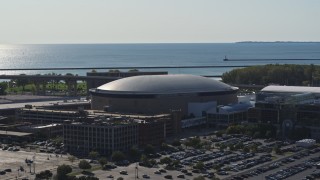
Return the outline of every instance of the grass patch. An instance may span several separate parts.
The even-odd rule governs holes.
[[[72,172],[66,175],[70,176],[76,176],[82,174],[82,172],[85,170],[81,170],[79,171]],[[103,168],[100,166],[95,166],[90,169],[84,171],[90,172],[97,171],[95,170],[100,170]]]
[[[283,154],[283,155],[287,156],[295,154],[292,152],[287,152]]]
[[[19,93],[26,92],[30,92],[34,94],[36,91],[36,87],[33,83],[29,83],[24,86],[24,91],[22,86],[12,86],[7,88],[6,90],[9,94],[9,92]],[[64,92],[68,90],[68,89],[67,85],[63,82],[58,82],[60,83],[54,83],[56,84],[50,83],[46,84],[45,90],[46,89],[47,91],[60,92]],[[87,84],[84,82],[78,82],[77,84],[77,88],[78,92],[86,92],[87,88]],[[43,89],[43,85],[41,83],[39,87],[41,91]]]

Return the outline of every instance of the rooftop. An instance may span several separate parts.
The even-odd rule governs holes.
[[[281,86],[271,85],[262,89],[261,92],[283,92],[300,93],[320,93],[320,87],[316,87],[300,86]]]
[[[216,80],[200,76],[179,74],[180,75],[174,74],[172,75],[156,75],[136,76],[120,79],[103,85],[99,87],[95,90],[90,90],[92,91],[106,93],[120,93],[127,94],[125,93],[136,94],[164,94],[187,93],[210,92],[231,91],[239,89],[226,84]]]
[[[32,133],[19,132],[11,131],[6,131],[0,130],[0,135],[14,136],[18,136],[19,137],[31,135]]]

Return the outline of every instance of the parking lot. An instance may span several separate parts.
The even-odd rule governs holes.
[[[11,179],[24,179],[22,178],[34,179],[35,175],[34,174],[34,169],[36,173],[46,170],[50,170],[55,173],[58,165],[65,164],[70,164],[66,155],[62,155],[57,156],[51,153],[40,153],[21,151],[16,151],[0,150],[1,163],[0,164],[0,171],[3,171],[7,169],[11,169],[11,172],[7,172],[4,174],[0,174],[0,180]],[[26,163],[26,159],[34,162],[29,165]],[[35,169],[34,167],[35,164]]]
[[[155,166],[150,168],[141,166],[136,162],[126,167],[119,166],[115,169],[94,171],[95,176],[101,179],[116,179],[119,177],[126,179],[134,179],[138,176],[141,179],[144,174],[145,179],[192,179],[199,176],[203,176],[207,179],[214,177],[221,179],[293,179],[302,179],[309,178],[310,174],[315,174],[318,172],[320,177],[320,170],[316,169],[315,165],[320,162],[320,148],[316,147],[309,149],[298,147],[292,142],[284,142],[272,140],[258,139],[253,140],[247,137],[235,137],[231,136],[219,139],[219,138],[201,137],[207,141],[214,141],[211,143],[216,143],[241,142],[245,145],[258,144],[256,152],[244,152],[241,150],[221,150],[217,148],[209,149],[202,149],[186,148],[174,151],[162,151],[157,154],[162,156],[154,159],[158,162]],[[179,163],[174,170],[167,170],[160,172],[166,168],[166,164],[160,164],[160,159],[168,157],[174,161],[178,161]],[[277,154],[270,148],[277,144],[281,145],[281,154]],[[194,167],[199,162],[203,162],[204,167],[201,170]],[[127,172],[122,174],[119,172]],[[171,175],[166,177],[166,175]]]
[[[271,139],[256,139],[243,135],[228,135],[221,137],[216,137],[215,135],[197,136],[204,145],[196,148],[185,146],[182,139],[182,146],[174,146],[170,145],[166,150],[161,150],[152,155],[148,155],[148,158],[156,162],[154,165],[147,167],[142,163],[133,163],[127,166],[116,166],[112,169],[96,170],[92,172],[94,176],[100,179],[116,179],[119,177],[126,179],[156,179],[194,179],[195,177],[202,176],[208,179],[215,177],[221,179],[265,179],[269,180],[282,179],[311,179],[311,173],[316,177],[318,173],[320,178],[320,170],[316,169],[316,164],[320,163],[320,148],[317,146],[308,149],[296,146],[293,142],[288,142],[278,141]],[[34,179],[34,172],[49,170],[54,173],[59,165],[66,164],[72,165],[67,155],[57,155],[53,153],[56,149],[50,150],[48,142],[44,147],[39,141],[38,148],[33,150],[23,149],[16,151],[12,148],[0,150],[1,163],[0,166],[0,179],[24,179],[22,178]],[[82,176],[81,170],[77,167],[79,160],[72,163],[73,170],[78,176]],[[172,163],[164,163],[160,161],[166,158]],[[274,146],[279,146],[279,153],[275,152]],[[100,166],[96,161],[96,164],[92,164],[95,168]],[[33,163],[25,163],[31,161]]]

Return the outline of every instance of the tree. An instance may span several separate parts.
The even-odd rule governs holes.
[[[139,148],[133,147],[129,150],[129,155],[132,160],[137,161],[139,160],[141,155],[138,149]]]
[[[149,154],[154,154],[155,153],[155,149],[152,145],[148,144],[144,149],[144,153],[148,155]]]
[[[204,180],[206,179],[202,176],[198,176],[198,177],[193,178],[193,180]]]
[[[79,163],[79,168],[84,170],[89,169],[91,169],[91,166],[89,162],[85,160],[81,160]]]
[[[181,142],[179,140],[175,140],[172,142],[172,146],[177,146],[175,147],[180,146],[181,146]]]
[[[53,176],[52,172],[50,170],[46,170],[44,171],[39,172],[41,173],[36,174],[36,180],[49,179]]]
[[[222,137],[225,132],[222,130],[218,131],[214,134],[218,137]]]
[[[229,144],[228,146],[230,151],[235,151],[235,145],[233,144]]]
[[[81,177],[74,179],[77,180],[99,180],[99,178],[91,176],[81,176]]]
[[[220,149],[219,147],[220,151],[224,151],[227,147],[228,146],[224,144],[220,144]]]
[[[22,91],[26,90],[25,89],[25,86],[29,83],[28,79],[26,77],[24,78],[20,78],[16,80],[17,86],[22,86]],[[20,76],[26,76],[26,74],[20,74]]]
[[[99,160],[99,163],[101,166],[102,167],[109,162],[107,160],[105,157],[101,157]]]
[[[188,138],[186,142],[185,140],[185,146],[189,146],[195,148],[200,148],[201,146],[201,141],[199,137],[195,137],[193,138]]]
[[[253,138],[256,138],[254,139],[259,138],[261,137],[261,133],[258,131],[253,134]]]
[[[56,175],[57,180],[63,180],[67,179],[67,174],[72,172],[72,168],[68,165],[63,164],[63,165],[58,166],[57,171],[57,177]]]
[[[76,158],[75,157],[71,155],[71,156],[68,157],[68,159],[72,164],[74,162]]]
[[[254,144],[250,146],[250,149],[252,153],[256,153],[258,150],[258,145],[256,144]]]
[[[205,166],[203,162],[200,161],[196,163],[194,167],[196,169],[200,169],[198,170],[204,169]]]
[[[243,152],[247,153],[251,152],[250,151],[249,147],[245,146],[243,149]]]
[[[281,150],[279,146],[277,145],[276,144],[273,148],[273,151],[277,154],[281,154]]]
[[[6,90],[8,87],[7,82],[1,82],[0,85],[0,95],[5,95],[6,94]]]
[[[95,159],[99,157],[101,155],[96,151],[92,151],[89,153],[89,156],[91,159]]]
[[[143,154],[140,159],[140,163],[141,162],[145,165],[149,164],[149,158],[145,155]]]
[[[269,129],[268,131],[266,131],[265,137],[268,138],[272,138],[272,133]]]
[[[242,142],[240,142],[236,144],[235,147],[236,150],[242,149],[244,146]]]
[[[120,151],[117,151],[113,152],[111,157],[112,161],[117,162],[125,160],[125,155]]]
[[[172,159],[168,157],[163,157],[165,158],[161,158],[160,161],[161,164],[170,164],[172,161]]]

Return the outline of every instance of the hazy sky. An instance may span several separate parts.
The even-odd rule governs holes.
[[[256,41],[320,41],[320,0],[0,0],[0,43],[121,43],[198,42],[230,42],[251,40]]]

